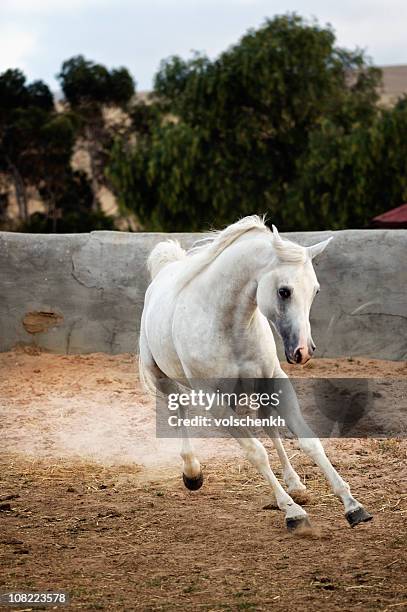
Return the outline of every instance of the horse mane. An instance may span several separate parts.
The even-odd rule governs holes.
[[[221,230],[212,230],[209,235],[195,242],[192,247],[187,253],[188,256],[199,255],[205,255],[210,262],[214,259],[237,239],[249,231],[256,229],[261,231],[270,233],[270,229],[265,225],[265,216],[252,215],[243,218]]]
[[[202,261],[207,258],[207,263],[211,262],[222,252],[236,240],[251,230],[260,230],[267,234],[271,235],[273,248],[280,262],[285,263],[300,264],[305,262],[307,258],[307,253],[305,248],[293,242],[281,238],[278,234],[271,233],[265,222],[265,216],[252,215],[243,218],[222,230],[212,231],[209,236],[195,242],[191,249],[187,252],[187,256],[202,254]]]
[[[239,238],[251,231],[257,230],[269,236],[271,244],[277,258],[281,263],[294,264],[300,264],[305,263],[307,256],[307,249],[288,240],[284,240],[276,233],[272,232],[266,225],[265,220],[265,216],[252,215],[243,218],[221,230],[214,230],[207,236],[196,241],[193,245],[186,253],[183,260],[186,265],[183,272],[178,281],[178,291],[182,290],[189,282],[199,274],[222,253],[225,249],[231,245]]]
[[[210,231],[209,235],[196,241],[191,248],[187,251],[184,259],[185,267],[183,272],[178,281],[178,292],[182,289],[211,263],[229,246],[242,236],[252,230],[258,230],[271,235],[271,231],[266,225],[264,216],[253,215],[245,217],[221,230]]]

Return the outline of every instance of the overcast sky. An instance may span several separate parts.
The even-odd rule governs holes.
[[[0,71],[10,67],[22,68],[30,80],[42,78],[55,90],[59,89],[55,77],[64,59],[80,54],[111,67],[123,65],[129,68],[136,80],[139,91],[151,88],[152,80],[161,59],[176,54],[187,57],[193,49],[206,52],[212,58],[238,40],[248,28],[259,26],[266,17],[294,11],[305,17],[316,17],[321,24],[329,23],[334,27],[339,44],[352,49],[357,46],[366,49],[377,65],[407,64],[407,0],[343,0],[335,2],[324,0],[209,0],[0,0]]]

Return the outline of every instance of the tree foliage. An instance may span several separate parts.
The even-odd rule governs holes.
[[[108,229],[112,227],[112,221],[100,213],[92,214],[84,197],[85,192],[93,198],[92,192],[85,176],[74,173],[71,168],[71,159],[78,132],[79,121],[77,116],[69,110],[62,112],[57,112],[51,92],[45,83],[38,81],[28,84],[23,73],[18,70],[8,70],[0,75],[0,172],[13,183],[20,213],[20,229],[27,231],[85,231],[94,226]],[[27,190],[34,187],[45,204],[46,212],[29,217]]]
[[[403,135],[407,133],[407,100],[401,100],[394,108],[379,110],[369,124],[356,124],[348,131],[326,119],[311,135],[309,145],[305,155],[298,159],[298,167],[297,178],[288,191],[288,207],[293,213],[293,225],[306,229],[319,228],[341,229],[348,227],[365,227],[374,216],[407,201],[407,144]]]
[[[28,185],[38,178],[37,162],[44,144],[42,137],[43,132],[54,110],[54,104],[52,95],[46,84],[38,80],[27,86],[25,75],[19,70],[10,69],[0,74],[0,171],[9,176],[14,184],[21,220],[26,221],[28,215],[26,190]]]
[[[109,70],[104,66],[90,61],[79,55],[64,62],[61,71],[58,76],[64,95],[65,101],[78,120],[80,131],[90,163],[93,197],[92,207],[95,212],[101,210],[98,195],[100,187],[106,183],[105,168],[108,162],[110,151],[117,128],[109,127],[104,116],[104,109],[111,107],[126,110],[135,93],[135,83],[127,68],[120,68]]]
[[[87,177],[83,172],[73,171],[70,167],[66,166],[60,183],[61,189],[56,189],[52,194],[55,205],[55,211],[62,213],[58,215],[52,215],[37,212],[30,216],[29,221],[21,226],[20,230],[38,233],[49,233],[57,231],[61,233],[89,232],[96,230],[114,230],[114,219],[98,211],[92,211],[93,194]],[[41,190],[41,194],[45,199],[49,197],[48,186],[44,186],[45,192]]]
[[[125,107],[134,95],[134,80],[126,68],[113,69],[109,71],[105,66],[93,62],[80,55],[63,62],[61,71],[58,76],[61,83],[65,98],[72,108],[82,110],[86,106],[90,107],[92,111],[100,112],[103,106],[111,106]]]
[[[187,60],[174,56],[162,62],[155,78],[154,91],[147,101],[134,100],[135,84],[127,68],[108,68],[79,55],[64,61],[59,76],[64,98],[57,110],[49,87],[41,81],[28,83],[22,71],[11,69],[0,74],[0,177],[13,183],[25,231],[82,231],[112,227],[113,221],[102,213],[99,198],[101,185],[111,187],[118,198],[121,212],[134,212],[146,230],[199,230],[228,223],[253,212],[266,212],[271,220],[285,230],[364,227],[374,215],[407,200],[407,99],[402,99],[392,108],[381,108],[378,99],[381,74],[360,50],[350,51],[337,47],[333,30],[292,14],[269,19],[258,29],[247,32],[240,41],[213,60],[199,53]],[[87,151],[90,164],[89,176],[72,170],[72,156],[79,146]],[[27,190],[35,188],[47,211],[28,219]],[[5,217],[7,194],[3,186],[0,195],[0,216]],[[113,123],[105,119],[111,109],[119,120]]]
[[[163,62],[155,79],[154,112],[141,133],[134,124],[134,139],[117,141],[114,147],[109,172],[124,207],[134,210],[147,230],[198,230],[214,224],[227,223],[246,213],[264,212],[284,229],[312,229],[362,226],[379,210],[400,204],[405,196],[405,172],[406,146],[401,136],[405,120],[404,106],[382,111],[378,104],[380,73],[359,50],[351,52],[337,47],[333,31],[314,22],[307,22],[294,14],[268,20],[260,29],[250,31],[237,43],[213,61],[197,53],[188,61],[175,56]]]

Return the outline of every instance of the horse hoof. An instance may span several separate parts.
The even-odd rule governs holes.
[[[360,507],[355,510],[347,512],[345,515],[346,518],[352,528],[362,522],[366,522],[372,520],[373,516],[366,511],[361,505]]]
[[[310,522],[308,516],[303,516],[296,518],[286,518],[286,526],[288,531],[294,531],[311,530],[312,527]]]
[[[201,488],[203,483],[203,475],[202,470],[199,475],[197,477],[191,478],[187,477],[183,472],[183,481],[186,488],[192,491],[193,491],[197,490]]]

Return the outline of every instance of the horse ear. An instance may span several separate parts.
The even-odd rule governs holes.
[[[308,252],[312,260],[314,258],[323,252],[329,243],[333,238],[334,237],[331,237],[326,240],[316,244],[309,247],[308,248]]]
[[[273,238],[277,241],[280,242],[282,242],[282,240],[276,227],[277,226],[272,225]]]

